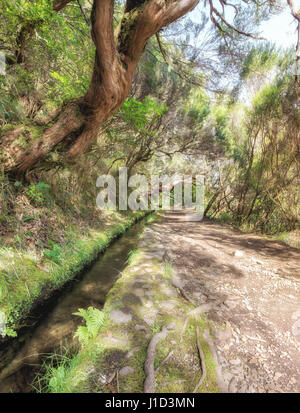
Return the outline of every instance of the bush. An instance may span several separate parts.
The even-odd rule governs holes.
[[[32,182],[29,186],[29,187],[25,188],[25,192],[30,199],[32,201],[37,204],[41,204],[45,202],[47,200],[49,200],[49,192],[50,186],[42,181],[36,184]]]

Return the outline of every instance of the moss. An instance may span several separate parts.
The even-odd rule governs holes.
[[[59,289],[68,281],[74,278],[81,270],[95,259],[99,253],[105,249],[115,237],[121,234],[138,219],[145,215],[140,212],[128,217],[125,221],[106,230],[93,230],[83,236],[76,228],[69,232],[69,242],[66,244],[59,264],[56,264],[49,260],[45,260],[43,265],[44,271],[38,261],[37,257],[21,254],[14,248],[4,248],[0,249],[0,259],[2,267],[7,269],[1,273],[8,281],[6,293],[1,298],[0,310],[6,314],[8,330],[12,336],[22,325],[24,320],[29,314],[31,310],[38,300],[45,299],[51,295],[55,290]]]
[[[124,14],[122,18],[120,30],[118,36],[118,40],[119,46],[118,48],[120,52],[126,54],[128,53],[127,46],[127,45],[131,32],[135,25],[142,10],[141,6],[140,8],[135,8],[132,10],[128,12],[124,13]]]
[[[45,126],[39,126],[35,125],[37,126],[32,126],[31,131],[31,136],[32,140],[35,140],[41,138],[44,132],[45,128]]]
[[[45,127],[43,126],[26,126],[25,128],[25,132],[19,135],[18,140],[17,138],[14,142],[16,146],[21,146],[26,149],[27,148],[29,148],[33,141],[38,139],[42,137]]]

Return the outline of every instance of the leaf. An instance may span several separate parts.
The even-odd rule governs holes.
[[[101,327],[104,325],[106,318],[106,314],[99,310],[92,307],[90,307],[86,310],[81,308],[73,315],[81,316],[86,322],[86,326],[79,326],[74,336],[77,337],[82,345],[86,345],[89,341],[97,336]]]

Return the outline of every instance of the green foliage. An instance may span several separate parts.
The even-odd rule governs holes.
[[[282,82],[275,82],[265,86],[262,90],[257,93],[252,102],[252,110],[249,114],[250,116],[257,115],[263,115],[265,112],[272,113],[272,116],[280,116],[280,112],[282,95],[282,89],[283,85]]]
[[[254,77],[261,73],[263,76],[266,72],[270,71],[279,60],[279,56],[278,52],[272,44],[269,44],[258,47],[252,47],[252,48],[244,60],[243,65],[241,72],[241,79],[245,80],[250,77]]]
[[[134,249],[129,252],[127,260],[127,264],[129,265],[140,255],[141,251],[138,249]]]
[[[151,98],[150,97],[146,97],[144,102],[138,101],[132,97],[129,97],[124,103],[121,109],[122,114],[124,117],[125,121],[132,125],[136,129],[144,129],[147,123],[151,119],[156,116],[161,117],[167,112],[168,108],[166,105],[160,105]]]
[[[214,108],[213,113],[215,121],[216,129],[216,135],[219,140],[224,141],[226,140],[227,136],[227,122],[229,111],[228,107],[224,105],[216,105]]]
[[[76,97],[83,95],[86,91],[88,87],[90,79],[89,75],[87,74],[78,73],[76,77],[70,75],[70,73],[65,73],[62,75],[60,75],[56,72],[51,72],[50,74],[53,79],[55,79],[55,83],[51,82],[51,86],[49,89],[49,95],[59,103],[70,100]],[[56,98],[54,97],[56,94]]]
[[[152,333],[153,335],[159,332],[160,332],[161,328],[161,322],[158,322],[160,321],[156,319],[153,324],[151,328]]]
[[[152,213],[151,215],[147,216],[145,222],[146,220],[146,224],[150,224],[157,221],[158,219],[158,217],[156,213]]]
[[[51,240],[49,240],[48,243],[51,248],[51,249],[43,251],[45,257],[49,259],[58,264],[61,262],[62,254],[62,249],[58,244]]]
[[[273,77],[269,82],[264,79],[263,85],[258,91],[254,91],[252,99],[246,107],[238,103],[224,108],[217,105],[214,109],[216,122],[219,127],[219,131],[225,135],[227,157],[234,161],[224,165],[220,172],[221,176],[217,183],[218,195],[212,208],[214,216],[225,222],[232,222],[246,230],[253,230],[271,234],[296,230],[299,225],[299,184],[298,175],[299,164],[298,159],[299,125],[300,117],[299,106],[295,104],[297,100],[294,80],[290,75],[292,62],[288,59],[282,63],[271,56],[269,61],[265,55],[266,61]],[[260,80],[261,72],[255,76],[252,72],[252,81]]]
[[[26,216],[23,218],[23,222],[28,222],[33,221],[36,219],[34,217],[30,216]]]
[[[95,338],[105,323],[107,319],[107,315],[103,312],[90,306],[87,310],[80,308],[77,312],[72,314],[82,317],[85,321],[87,326],[79,326],[74,336],[79,338],[78,339],[82,346],[86,346],[89,342],[91,340]]]
[[[224,212],[225,213],[223,213],[218,216],[218,220],[221,222],[225,223],[229,223],[231,220],[231,216],[230,218],[229,214]]]
[[[24,115],[22,111],[22,109],[18,101],[15,99],[8,96],[3,95],[1,96],[0,97],[0,119],[3,121],[1,122],[6,121],[8,122],[13,121],[18,121],[22,119],[23,119]],[[0,88],[1,86],[1,79],[0,81]]]
[[[30,103],[35,101],[43,103],[42,114],[45,115],[63,102],[81,95],[85,93],[89,83],[94,54],[94,49],[90,34],[90,28],[83,16],[79,7],[66,6],[63,13],[58,13],[53,10],[53,3],[48,0],[37,0],[33,2],[25,0],[1,0],[1,15],[2,23],[0,29],[1,48],[12,62],[21,46],[18,39],[21,33],[24,42],[22,46],[26,65],[16,64],[8,67],[6,76],[0,76],[0,87],[3,92],[0,98],[0,118],[2,123],[22,120],[30,115],[30,117],[37,115],[32,110]],[[21,95],[28,97],[28,107],[19,101]]]
[[[202,124],[207,117],[210,113],[211,109],[210,107],[210,103],[208,98],[201,88],[194,88],[190,93],[189,97],[183,105],[181,110],[181,114],[188,117],[190,122],[191,121],[196,124]]]
[[[45,202],[45,201],[49,199],[49,195],[50,185],[46,184],[47,183],[40,181],[42,182],[36,183],[38,184],[32,183],[27,187],[25,188],[25,192],[30,199],[31,200],[35,203],[37,204],[41,204]]]
[[[52,7],[52,3],[47,0],[38,0],[34,2],[29,2],[25,0],[13,0],[15,1],[2,0],[2,9],[5,16],[11,19],[11,23],[19,24],[25,22],[29,23],[33,23],[42,21],[47,22],[51,22],[55,18],[56,14]]]
[[[60,216],[57,208],[53,211],[49,209],[43,208],[47,212],[44,216],[46,220],[51,216],[57,221],[62,217],[66,229],[65,238],[60,250],[52,245],[56,244],[50,241],[49,253],[54,249],[54,259],[59,257],[59,263],[55,263],[52,259],[43,263],[42,266],[37,265],[37,254],[44,254],[44,245],[40,236],[36,237],[40,245],[41,250],[33,248],[28,249],[28,240],[18,235],[14,237],[16,241],[12,247],[8,248],[0,245],[0,279],[8,281],[3,286],[3,294],[0,300],[0,308],[7,316],[7,327],[6,334],[12,336],[21,327],[21,321],[29,315],[33,305],[42,294],[43,298],[45,293],[49,293],[63,287],[66,282],[71,280],[97,257],[109,244],[117,233],[122,233],[137,220],[144,216],[144,212],[129,214],[124,221],[124,216],[122,216],[122,225],[115,225],[114,231],[104,230],[102,226],[95,228],[93,223],[93,228],[83,231],[72,223],[72,215],[65,214]],[[112,222],[117,221],[113,217]]]
[[[22,186],[22,182],[18,181],[15,181],[14,183],[14,187],[17,188],[23,187]]]
[[[8,291],[9,282],[9,278],[7,273],[3,271],[0,271],[0,300],[3,296],[7,295]]]
[[[68,360],[65,360],[63,363],[56,368],[49,368],[48,370],[49,378],[49,385],[48,383],[49,388],[49,392],[53,393],[57,393],[60,392],[64,385],[66,378],[69,365]]]
[[[41,371],[36,376],[32,385],[33,389],[38,393],[57,393],[61,392],[65,384],[67,373],[69,369],[72,364],[72,360],[71,355],[68,354],[68,351],[64,350],[64,355],[54,353],[54,354],[47,357],[43,362]]]

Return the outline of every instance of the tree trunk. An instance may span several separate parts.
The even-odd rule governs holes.
[[[32,142],[30,138],[28,147],[15,145],[16,131],[11,131],[5,134],[0,145],[1,162],[4,171],[22,173],[30,169],[54,149],[58,143],[63,143],[67,150],[67,158],[71,159],[77,156],[90,146],[97,136],[103,123],[117,111],[128,96],[136,67],[145,47],[147,40],[164,26],[179,18],[195,7],[199,0],[128,0],[125,6],[124,15],[114,34],[113,27],[113,0],[94,0],[91,16],[92,28],[92,37],[96,48],[94,68],[89,88],[85,96],[70,102],[62,109],[54,124],[46,128],[42,136]],[[54,1],[54,9],[59,10],[71,0]]]

